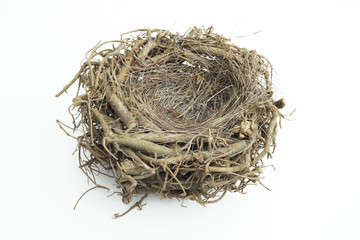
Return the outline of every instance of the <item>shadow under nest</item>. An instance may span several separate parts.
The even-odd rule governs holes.
[[[174,197],[193,200],[201,204],[213,203],[221,199],[227,191],[242,192],[247,185],[259,182],[263,166],[262,159],[266,156],[271,156],[270,150],[275,144],[275,137],[278,117],[282,116],[278,110],[284,106],[283,100],[274,101],[271,78],[272,68],[268,60],[254,51],[238,47],[225,38],[213,32],[213,28],[203,29],[193,28],[182,35],[159,29],[143,29],[123,34],[120,40],[101,43],[87,53],[86,59],[77,75],[57,96],[59,96],[79,79],[79,90],[71,105],[74,129],[81,131],[81,136],[76,137],[78,144],[80,167],[96,187],[104,187],[97,184],[95,176],[102,173],[113,178],[120,189],[123,202],[129,204],[135,194],[144,194],[143,200],[150,193],[159,193],[166,198]]]

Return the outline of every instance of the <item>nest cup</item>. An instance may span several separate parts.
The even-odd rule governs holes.
[[[201,204],[211,203],[219,200],[229,191],[242,192],[248,184],[259,182],[263,166],[262,159],[270,154],[271,147],[275,145],[275,138],[279,109],[284,106],[284,100],[274,101],[271,78],[272,68],[268,60],[253,50],[238,47],[225,38],[213,32],[212,28],[204,29],[193,28],[182,35],[159,29],[145,29],[123,34],[120,40],[101,43],[87,53],[86,59],[77,75],[57,96],[61,94],[79,79],[79,90],[71,105],[74,122],[73,130],[81,130],[81,135],[77,137],[80,162],[80,167],[96,187],[104,187],[97,184],[95,176],[102,173],[114,179],[121,192],[123,203],[130,203],[134,194],[160,193],[164,198],[173,197],[194,200]],[[89,156],[82,152],[89,152]]]

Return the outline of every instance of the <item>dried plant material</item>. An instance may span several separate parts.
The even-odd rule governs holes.
[[[87,53],[86,60],[75,77],[57,96],[61,94],[79,79],[79,92],[85,92],[75,97],[71,106],[73,110],[74,130],[80,130],[82,134],[77,138],[80,162],[80,168],[97,187],[95,176],[101,173],[113,178],[119,188],[124,203],[130,203],[134,195],[141,194],[159,193],[166,198],[174,197],[194,200],[201,204],[213,203],[221,199],[227,191],[242,192],[249,183],[259,182],[262,166],[261,160],[266,156],[271,156],[270,151],[274,143],[278,117],[282,115],[277,111],[284,106],[284,100],[274,101],[271,78],[272,68],[268,60],[255,52],[230,44],[229,40],[213,32],[213,28],[203,29],[193,28],[183,35],[173,34],[168,31],[156,29],[137,30],[123,35],[120,40],[101,43]],[[143,199],[135,205],[142,204]]]

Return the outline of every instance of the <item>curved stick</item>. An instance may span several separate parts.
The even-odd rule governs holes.
[[[195,153],[197,154],[205,159],[207,159],[211,157],[219,157],[219,156],[215,156],[220,154],[220,156],[224,155],[232,155],[240,153],[245,150],[250,146],[245,139],[242,141],[238,142],[227,147],[220,148],[214,151],[215,152],[203,151]],[[178,156],[166,158],[162,158],[158,159],[147,156],[141,153],[136,153],[140,158],[149,163],[156,165],[171,164],[176,164],[181,162],[179,161],[186,160],[197,159],[200,158],[193,155],[195,154],[186,153]]]
[[[127,134],[126,134],[115,137],[111,140],[116,143],[120,146],[124,146],[147,154],[154,155],[173,155],[176,153],[173,149],[163,146],[158,145],[152,142],[140,139],[137,139],[132,137]]]
[[[273,110],[273,116],[271,121],[270,122],[269,126],[266,140],[264,149],[263,150],[253,161],[252,163],[253,165],[257,163],[260,160],[268,153],[270,152],[270,149],[273,138],[274,131],[276,126],[277,118],[279,115],[278,111],[277,110]]]

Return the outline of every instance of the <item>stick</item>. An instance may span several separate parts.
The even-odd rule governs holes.
[[[86,64],[83,64],[80,69],[78,73],[75,76],[72,81],[68,84],[57,94],[56,93],[56,97],[58,97],[66,91],[80,76],[80,75],[83,71],[86,66]]]
[[[112,141],[118,144],[118,145],[128,147],[135,150],[148,154],[153,155],[170,155],[170,156],[175,154],[175,152],[173,149],[163,146],[158,145],[152,142],[140,139],[136,139],[128,135],[129,134],[123,134],[125,135],[118,136],[112,139]]]
[[[140,206],[141,206],[141,205],[143,201],[148,195],[149,194],[144,194],[142,198],[133,205],[125,212],[121,214],[114,214],[114,217],[115,219],[121,217],[125,215],[135,208],[135,207]]]
[[[265,146],[262,152],[254,159],[252,164],[254,165],[255,164],[265,156],[270,150],[271,145],[274,135],[273,137],[274,130],[276,126],[277,118],[279,114],[277,110],[273,110],[273,116],[271,121],[269,125],[266,141]]]
[[[202,156],[205,159],[211,158],[209,157],[214,157],[219,154],[227,156],[237,154],[245,150],[250,146],[247,142],[248,141],[243,141],[233,144],[228,147],[219,148],[212,153],[208,151],[203,151],[196,153]],[[176,164],[183,160],[190,160],[195,158],[193,154],[188,153],[180,155],[180,156],[165,158],[158,159],[147,156],[141,153],[137,153],[138,156],[145,161],[152,164],[161,166],[165,164]]]
[[[121,98],[118,98],[116,94],[110,91],[112,90],[108,89],[105,91],[106,97],[110,105],[122,122],[125,126],[129,127],[130,123],[135,121],[135,120],[132,114],[126,107],[120,99]]]
[[[137,163],[137,165],[142,167],[151,173],[153,174],[151,175],[155,174],[155,170],[154,169],[150,167],[141,160],[142,159],[138,157],[131,149],[127,148],[122,148],[123,151],[134,160],[135,163]]]
[[[137,155],[142,159],[150,164],[161,166],[169,164],[176,164],[180,162],[182,160],[190,160],[192,159],[192,155],[190,154],[183,155],[174,157],[158,159],[150,157],[145,155],[140,152],[138,152]]]
[[[141,134],[133,135],[134,138],[141,139],[149,141],[161,143],[178,142],[190,141],[191,140],[193,136],[192,135],[184,134],[176,134],[156,133],[148,133],[146,134]]]

